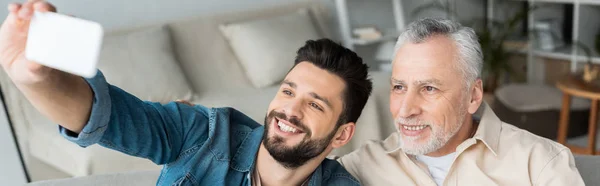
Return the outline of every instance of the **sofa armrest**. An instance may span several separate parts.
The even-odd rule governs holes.
[[[585,185],[600,185],[600,177],[598,177],[598,172],[600,169],[600,156],[593,156],[575,155],[574,157],[576,165],[577,168],[585,183]]]
[[[107,186],[140,186],[155,185],[159,175],[161,171],[140,171],[136,172],[132,172],[112,174],[88,176],[82,177],[64,179],[41,181],[27,184],[27,186],[61,186],[84,185]]]

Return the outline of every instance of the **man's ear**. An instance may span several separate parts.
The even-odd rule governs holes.
[[[482,81],[481,79],[477,79],[472,86],[470,95],[471,95],[469,100],[468,107],[468,111],[470,114],[474,114],[478,109],[483,101],[483,92]]]
[[[339,148],[343,146],[349,142],[352,138],[354,134],[355,128],[355,123],[353,122],[349,122],[339,127],[333,139],[332,138],[331,146],[334,148]]]

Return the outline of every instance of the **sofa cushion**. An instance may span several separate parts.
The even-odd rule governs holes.
[[[328,9],[324,4],[318,2],[308,1],[301,1],[303,2],[284,3],[262,7],[256,9],[216,13],[216,14],[203,15],[195,18],[177,21],[169,24],[175,44],[175,51],[181,64],[182,68],[196,93],[201,96],[215,92],[227,92],[245,90],[254,88],[250,81],[248,81],[244,71],[230,47],[227,41],[218,28],[223,23],[241,22],[249,20],[261,19],[288,14],[302,8],[309,9],[311,14],[316,22],[320,25],[326,25],[329,20],[327,15]],[[320,27],[322,36],[329,36],[329,31],[324,27]]]
[[[159,26],[131,32],[111,34],[105,37],[98,67],[103,72],[106,77],[108,82],[119,87],[143,100],[162,102],[166,102],[178,99],[184,99],[189,100],[192,95],[192,91],[176,60],[171,46],[172,44],[167,26]]]
[[[27,105],[26,110],[27,122],[31,123],[28,139],[29,143],[29,147],[28,151],[32,156],[57,169],[72,176],[85,176],[93,174],[104,174],[118,172],[137,170],[158,170],[162,167],[155,164],[149,160],[132,156],[97,145],[93,145],[87,148],[83,148],[69,141],[60,135],[58,131],[58,126],[35,110],[32,105]]]
[[[274,85],[265,88],[259,89],[249,89],[249,90],[234,92],[236,91],[228,92],[225,94],[213,93],[202,96],[200,99],[194,99],[191,103],[202,105],[208,107],[230,107],[235,108],[256,121],[262,125],[266,115],[268,107],[270,103],[279,89],[279,85]]]
[[[131,172],[125,172],[112,174],[98,175],[82,177],[63,179],[43,181],[26,184],[29,186],[69,186],[78,185],[111,186],[142,186],[155,185],[158,178],[160,174],[160,171],[133,171]]]
[[[244,69],[247,76],[254,86],[258,88],[266,87],[282,80],[293,64],[298,48],[304,44],[309,39],[318,39],[319,35],[306,10],[302,9],[294,13],[270,18],[238,23],[232,23],[220,25],[220,28],[223,34],[228,40],[230,45]]]
[[[600,178],[598,175],[598,171],[600,168],[600,156],[578,155],[574,155],[574,159],[576,164],[576,166],[584,181],[585,185],[600,185]]]

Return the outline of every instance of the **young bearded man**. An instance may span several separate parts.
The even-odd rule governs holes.
[[[368,68],[355,53],[327,39],[309,41],[298,50],[294,65],[285,78],[269,106],[263,126],[233,108],[209,108],[172,102],[164,105],[140,100],[117,87],[109,85],[101,73],[90,79],[85,79],[43,66],[25,58],[24,53],[30,19],[34,11],[55,11],[54,6],[42,1],[30,1],[23,4],[10,4],[8,16],[0,29],[0,60],[5,71],[30,102],[42,113],[53,121],[60,124],[60,133],[68,139],[84,147],[97,144],[134,156],[146,158],[156,163],[165,165],[156,185],[276,185],[360,185],[338,162],[324,158],[333,150],[348,143],[354,134],[355,124],[372,90],[372,84],[367,75]]]

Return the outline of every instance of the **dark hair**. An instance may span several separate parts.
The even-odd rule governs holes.
[[[372,83],[368,76],[368,67],[356,53],[329,39],[321,39],[317,40],[310,40],[306,41],[305,45],[298,50],[294,66],[302,62],[308,62],[318,67],[334,74],[341,78],[345,83],[345,88],[343,94],[343,109],[338,120],[337,126],[350,122],[356,122],[360,115],[372,91]]]

